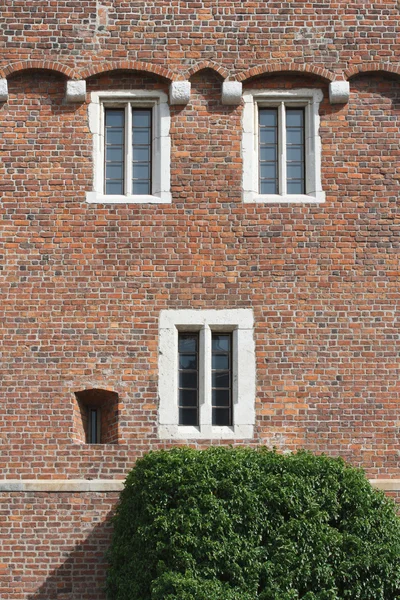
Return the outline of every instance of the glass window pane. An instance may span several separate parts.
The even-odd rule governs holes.
[[[111,182],[107,181],[106,184],[105,188],[105,192],[108,196],[108,194],[120,195],[124,194],[123,182],[122,181],[118,182]]]
[[[190,335],[184,334],[179,336],[178,347],[179,352],[191,352],[193,353],[197,351],[197,347],[198,335],[196,334]]]
[[[219,408],[213,408],[212,411],[212,424],[215,426],[229,426],[231,425],[230,418],[230,409],[228,408],[221,409]]]
[[[150,183],[150,182],[133,181],[132,184],[132,193],[135,195],[144,195],[151,194]]]
[[[212,403],[214,407],[229,407],[230,405],[230,399],[231,393],[229,389],[214,389],[212,393]]]
[[[150,144],[150,130],[148,129],[137,129],[133,130],[133,144],[136,145],[140,144],[141,145],[146,145]]]
[[[261,129],[260,127],[260,143],[263,144],[276,144],[277,142],[277,130],[275,129]]]
[[[133,170],[132,175],[134,179],[137,179],[148,180],[150,176],[149,165],[145,165],[134,163],[133,166]]]
[[[182,388],[188,388],[197,389],[198,384],[197,371],[180,371],[179,376],[179,386]]]
[[[106,149],[106,161],[121,162],[123,162],[124,157],[123,152],[123,147],[121,146],[113,147],[115,146],[107,146]]]
[[[135,147],[134,145],[133,150],[133,161],[136,162],[149,162],[150,160],[150,147]]]
[[[260,175],[262,180],[265,179],[275,179],[277,174],[277,165],[274,163],[261,163],[260,166]]]
[[[277,109],[262,109],[262,107],[259,111],[259,119],[260,125],[261,127],[265,126],[270,127],[276,127],[277,123]]]
[[[231,336],[229,335],[223,334],[219,335],[214,333],[212,336],[212,350],[214,351],[218,351],[228,352],[230,349],[230,342]]]
[[[302,181],[288,181],[287,184],[287,193],[290,194],[303,194],[305,193],[304,188],[304,182]]]
[[[277,182],[273,181],[261,181],[260,186],[260,193],[263,194],[276,194],[278,193]]]
[[[287,144],[303,144],[303,129],[295,128],[291,129],[287,129]]]
[[[275,146],[261,146],[260,151],[260,160],[263,161],[270,161],[275,162],[277,157],[277,147]]]
[[[182,407],[197,407],[197,400],[198,396],[197,391],[196,389],[192,390],[181,389],[179,393],[179,406]]]
[[[123,128],[124,126],[124,110],[114,109],[106,109],[106,118],[105,116],[106,123],[106,127],[116,127]]]
[[[123,145],[124,141],[124,130],[119,128],[114,129],[106,128],[106,144],[109,145]]]
[[[212,386],[216,388],[228,388],[230,385],[230,375],[228,371],[226,372],[222,372],[214,371],[212,374]]]
[[[181,354],[179,357],[179,368],[182,369],[197,369],[197,355]]]
[[[198,424],[198,413],[197,409],[181,408],[179,410],[179,423],[180,425],[193,426],[197,426]]]
[[[303,146],[288,146],[287,151],[287,160],[290,161],[303,161],[304,155],[304,151]]]
[[[229,356],[227,355],[213,355],[212,358],[212,369],[222,370],[226,370],[229,369]]]
[[[106,166],[106,179],[112,179],[116,180],[119,179],[123,180],[123,165],[121,164],[108,163]]]
[[[150,128],[151,124],[151,109],[147,110],[137,110],[133,109],[132,114],[132,124],[135,129],[137,127],[142,128]]]
[[[303,125],[303,116],[304,112],[301,108],[299,109],[287,109],[286,112],[286,123],[287,127],[302,127]]]
[[[287,174],[288,180],[291,179],[299,179],[301,180],[303,176],[303,167],[301,163],[300,164],[292,163],[288,163],[287,168]]]

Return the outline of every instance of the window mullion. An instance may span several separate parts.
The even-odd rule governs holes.
[[[212,394],[211,373],[212,349],[211,330],[208,324],[205,324],[204,328],[200,331],[200,403],[200,428],[210,426],[212,420],[211,416],[212,414],[211,401]]]
[[[286,117],[285,106],[284,102],[281,102],[278,109],[279,117],[279,124],[278,128],[279,142],[279,192],[282,196],[287,194],[287,184],[286,167],[287,163],[286,152]]]
[[[126,121],[125,137],[125,194],[130,195],[132,194],[132,107],[131,103],[128,103],[125,108],[125,123]]]

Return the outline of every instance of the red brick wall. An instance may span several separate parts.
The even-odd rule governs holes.
[[[0,311],[2,338],[0,373],[0,478],[122,478],[139,454],[170,444],[156,439],[158,314],[166,308],[254,308],[257,361],[257,417],[255,442],[290,451],[299,447],[343,457],[365,468],[371,477],[400,477],[398,322],[399,290],[399,112],[400,108],[399,13],[397,2],[327,3],[185,2],[79,2],[6,0],[2,8],[0,73],[8,76],[9,102],[0,105],[0,216],[2,224]],[[88,127],[87,106],[64,103],[65,76],[76,77],[123,66],[134,70],[93,75],[87,79],[88,91],[114,89],[160,89],[168,93],[169,78],[191,78],[192,94],[189,106],[171,107],[172,205],[88,205],[84,198],[92,183],[92,144]],[[321,205],[243,205],[241,197],[241,108],[221,105],[221,83],[226,76],[243,80],[244,87],[318,87],[326,94],[321,108],[322,178],[328,201]],[[110,495],[92,494],[18,496],[5,494],[1,507],[5,536],[13,551],[2,556],[6,571],[0,577],[0,597],[7,599],[89,600],[102,597],[93,584],[87,592],[78,587],[83,570],[79,546],[94,538],[93,579],[103,568],[101,553],[107,544],[108,526],[98,525],[113,505]],[[74,392],[90,388],[114,390],[119,396],[119,444],[93,447],[77,444]],[[352,75],[349,105],[329,105],[328,80]],[[52,573],[60,573],[61,588],[56,592]],[[65,584],[71,570],[76,590]],[[91,541],[83,556],[92,557]]]

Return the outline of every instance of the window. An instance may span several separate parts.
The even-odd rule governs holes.
[[[179,310],[161,311],[160,318],[159,380],[160,411],[159,416],[159,436],[163,438],[188,439],[228,439],[251,438],[253,434],[255,415],[254,410],[255,388],[255,362],[253,332],[253,317],[251,309],[223,310]]]
[[[118,406],[119,398],[117,393],[107,390],[95,388],[75,392],[74,411],[73,410],[74,424],[74,442],[82,444],[114,444],[118,443]]]
[[[130,92],[92,92],[89,108],[89,123],[93,138],[94,180],[93,191],[86,193],[87,202],[118,203],[166,203],[171,201],[170,186],[170,118],[166,93],[150,91],[132,91]]]
[[[293,90],[257,90],[246,92],[243,96],[244,100],[242,145],[244,202],[324,202],[325,196],[321,184],[321,143],[319,135],[319,105],[323,97],[321,90],[307,89]]]

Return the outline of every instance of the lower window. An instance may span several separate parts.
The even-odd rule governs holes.
[[[160,320],[159,392],[160,402],[159,436],[165,438],[220,438],[224,439],[252,437],[254,424],[255,368],[252,310],[247,309],[232,310],[195,310],[161,311]]]

